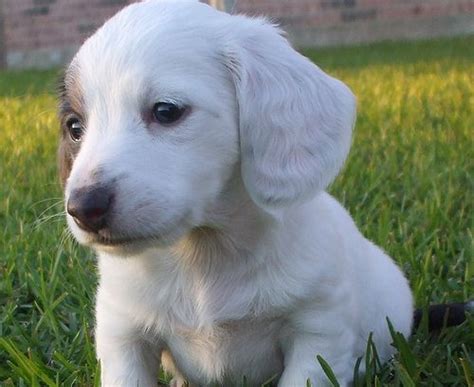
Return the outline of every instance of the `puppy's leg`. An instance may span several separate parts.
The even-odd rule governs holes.
[[[348,385],[352,378],[354,362],[354,345],[356,337],[354,329],[345,315],[333,310],[317,310],[316,308],[310,311],[299,312],[290,324],[287,337],[282,340],[282,346],[284,353],[284,371],[279,382],[279,387],[304,386],[309,378],[313,386],[327,386],[332,385],[329,381],[317,359],[317,355],[321,355],[332,368],[341,386]]]
[[[159,366],[159,351],[143,340],[139,331],[122,315],[114,311],[98,300],[96,318],[96,346],[97,356],[101,365],[101,382],[102,386],[135,386],[144,387],[157,386],[157,381]]]
[[[177,368],[170,352],[166,350],[163,350],[161,356],[161,361],[162,367],[166,373],[172,376],[172,379],[169,384],[170,387],[193,387],[189,382],[187,382],[185,378]]]

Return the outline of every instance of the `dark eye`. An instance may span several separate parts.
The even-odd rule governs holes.
[[[176,105],[172,103],[164,102],[157,102],[153,107],[153,116],[156,121],[162,124],[170,124],[175,122],[180,119],[184,112],[185,108]]]
[[[79,119],[79,118],[74,116],[70,118],[66,121],[66,125],[69,131],[70,136],[73,141],[77,142],[81,141],[83,133],[83,126]]]

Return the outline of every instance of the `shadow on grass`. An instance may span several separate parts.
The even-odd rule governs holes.
[[[26,95],[33,96],[44,94],[55,94],[57,89],[58,80],[62,72],[60,69],[54,69],[52,70],[18,70],[0,71],[0,97],[21,97]]]
[[[301,52],[323,68],[341,69],[348,68],[350,69],[381,65],[418,63],[444,60],[448,62],[455,61],[465,61],[470,62],[474,61],[474,35],[454,38],[438,38],[434,40],[385,42],[352,46],[312,49],[302,49]]]

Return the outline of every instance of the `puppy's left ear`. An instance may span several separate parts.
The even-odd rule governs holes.
[[[241,170],[244,183],[252,199],[261,207],[269,211],[308,199],[327,187],[338,173],[349,151],[356,110],[355,98],[347,86],[326,74],[306,58],[293,49],[277,28],[261,19],[250,19],[234,15],[233,18],[239,18],[235,35],[232,40],[226,42],[225,53],[225,64],[231,71],[238,99],[241,154]]]

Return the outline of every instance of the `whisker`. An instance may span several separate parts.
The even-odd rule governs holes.
[[[64,211],[50,215],[42,217],[34,221],[31,225],[32,226],[34,230],[36,230],[41,226],[50,221],[55,220],[59,221],[63,219],[66,215],[66,214],[67,213]]]
[[[46,202],[54,200],[58,201],[55,203],[59,203],[63,201],[63,197],[49,197],[51,198],[46,198],[35,202],[30,205],[30,209],[31,208],[40,204]]]
[[[47,212],[53,208],[58,206],[62,206],[60,207],[63,208],[62,201],[61,201],[53,204],[44,209],[38,216],[38,218],[40,218]]]

